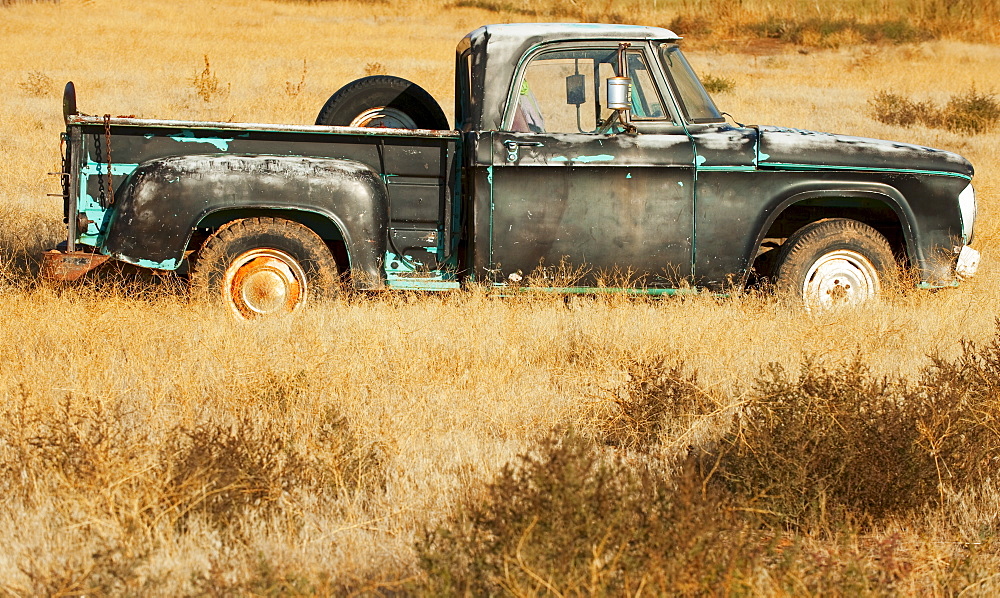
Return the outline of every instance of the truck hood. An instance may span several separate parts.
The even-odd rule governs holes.
[[[813,168],[837,170],[851,170],[855,169],[917,173],[931,173],[972,177],[973,168],[970,162],[956,153],[905,143],[762,125],[759,129],[758,164],[760,168]]]

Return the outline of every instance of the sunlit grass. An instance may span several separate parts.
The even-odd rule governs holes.
[[[0,32],[6,44],[0,107],[0,315],[1,469],[5,501],[0,516],[0,587],[16,595],[87,593],[179,595],[203,592],[337,594],[348,589],[422,587],[417,545],[429,530],[448,520],[459,502],[484,500],[487,482],[556,429],[618,435],[608,445],[626,453],[651,444],[677,451],[722,433],[723,420],[746,402],[762,369],[774,362],[795,373],[805,357],[832,369],[861,359],[873,374],[915,378],[933,353],[952,360],[962,352],[961,339],[989,342],[1000,307],[996,250],[997,134],[879,123],[868,112],[869,101],[881,89],[940,106],[971,88],[988,92],[1000,73],[1000,48],[966,41],[991,39],[977,28],[932,31],[937,40],[913,44],[826,43],[729,37],[719,29],[684,41],[696,69],[729,83],[715,99],[739,120],[894,139],[957,151],[973,160],[981,204],[976,246],[986,255],[980,277],[958,288],[934,293],[914,292],[865,309],[812,315],[782,307],[768,298],[703,296],[672,299],[497,297],[478,286],[452,295],[351,295],[292,317],[251,325],[236,323],[163,284],[111,280],[67,289],[36,284],[37,254],[64,238],[57,179],[62,85],[74,79],[84,113],[307,124],[335,89],[372,69],[412,79],[428,89],[450,113],[455,45],[462,35],[489,21],[576,17],[544,2],[532,16],[512,5],[497,12],[445,2],[256,2],[126,4],[104,0],[65,0],[59,3],[18,3],[0,8]],[[816,580],[817,554],[829,554],[832,562],[881,576],[879,545],[900,546],[920,581],[950,589],[950,570],[966,573],[970,592],[988,593],[996,543],[965,544],[995,520],[995,492],[986,486],[920,518],[892,520],[860,536],[849,529],[792,537],[790,575]],[[708,401],[647,428],[630,429],[628,418],[611,419],[642,368],[681,359]],[[996,3],[831,3],[823,18],[875,22],[913,16],[917,24],[948,18],[996,16]],[[620,2],[608,8],[662,26],[683,14],[726,17],[734,24],[762,22],[776,10],[770,3]],[[192,457],[191,442],[226,447],[235,437],[246,444],[225,457],[208,449]],[[778,16],[811,18],[815,2],[783,4]],[[781,591],[764,576],[755,591]]]

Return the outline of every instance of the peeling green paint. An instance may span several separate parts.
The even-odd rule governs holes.
[[[582,163],[605,162],[614,160],[614,156],[605,154],[599,154],[601,155],[587,156],[580,156],[570,159],[564,156],[557,156],[549,159],[550,162],[577,162]]]
[[[790,170],[797,171],[820,170],[852,171],[869,172],[878,172],[912,174],[946,176],[971,180],[970,176],[956,172],[880,167],[872,167],[854,166],[783,163],[774,162],[765,164],[766,167],[777,170]]]
[[[108,171],[108,164],[89,161],[81,166],[80,173],[85,176],[100,175],[106,176]],[[138,166],[138,164],[124,163],[111,163],[111,175],[130,175]]]
[[[536,287],[532,286],[516,287],[510,287],[503,283],[496,283],[494,287],[508,288],[518,293],[526,293],[537,292],[547,294],[618,294],[648,296],[698,295],[706,291],[698,288],[633,288],[611,287]]]
[[[632,177],[631,173],[629,173],[631,172],[627,173],[626,178],[627,179],[631,179]]]
[[[174,270],[178,267],[179,262],[175,257],[161,262],[157,262],[149,260],[141,259],[135,261],[124,258],[122,258],[123,260],[145,268],[164,270]]]
[[[452,280],[446,280],[415,278],[402,278],[398,279],[389,279],[386,285],[393,289],[402,290],[441,291],[456,290],[460,288],[460,282]]]
[[[696,158],[696,167],[700,167],[706,162],[706,158],[703,156],[697,155]]]
[[[735,165],[731,166],[701,166],[700,171],[710,171],[733,172],[747,172],[756,170],[755,166],[743,165]]]
[[[196,137],[193,131],[189,131],[189,130],[177,135],[169,135],[168,137],[173,140],[180,142],[201,143],[213,145],[221,151],[228,151],[228,146],[231,140],[218,138],[206,137]]]

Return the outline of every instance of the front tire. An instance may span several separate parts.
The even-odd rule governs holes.
[[[190,277],[193,296],[225,305],[236,318],[245,320],[291,313],[310,303],[335,296],[339,288],[338,266],[323,240],[310,229],[294,222],[276,218],[249,218],[228,223],[213,234],[200,249]]]
[[[886,291],[898,288],[899,272],[891,247],[885,237],[869,225],[850,219],[826,219],[809,224],[795,232],[783,245],[778,256],[774,279],[777,293],[802,302],[807,310],[820,310],[844,306],[858,305],[876,300]]]

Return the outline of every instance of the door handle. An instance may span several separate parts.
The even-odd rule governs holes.
[[[508,140],[504,141],[504,145],[507,150],[507,159],[510,163],[518,160],[520,147],[540,147],[544,145],[543,143],[539,142]]]

